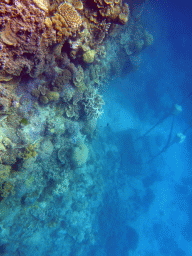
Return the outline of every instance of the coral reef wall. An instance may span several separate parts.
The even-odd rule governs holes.
[[[94,225],[97,211],[102,202],[104,187],[103,171],[107,163],[107,154],[118,155],[116,147],[109,153],[106,145],[95,144],[98,137],[97,119],[103,114],[104,101],[100,91],[110,79],[121,73],[123,64],[130,56],[137,54],[151,44],[153,40],[153,36],[143,28],[141,21],[133,19],[130,14],[128,5],[120,0],[49,0],[1,0],[0,5],[0,248],[6,248],[8,255],[46,255],[56,255],[52,248],[56,248],[67,255],[81,255],[87,244],[94,244],[96,239]],[[119,59],[120,54],[126,57]],[[78,246],[73,249],[76,242]],[[51,243],[46,242],[48,238]],[[54,234],[55,239],[51,240]]]
[[[98,43],[102,43],[112,23],[120,23],[124,24],[128,20],[129,10],[127,5],[122,5],[121,1],[72,1],[64,2],[56,1],[50,4],[49,1],[25,0],[21,1],[15,0],[2,2],[0,6],[0,12],[1,36],[0,43],[1,51],[0,66],[2,79],[12,76],[19,76],[23,73],[27,73],[32,77],[36,77],[41,74],[49,63],[55,56],[51,54],[55,44],[56,50],[58,56],[64,44],[69,44],[69,55],[76,59],[76,54],[81,59],[83,54],[95,48]]]

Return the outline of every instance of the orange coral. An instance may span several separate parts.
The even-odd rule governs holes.
[[[82,25],[82,20],[80,16],[73,6],[72,5],[67,3],[64,3],[60,5],[58,9],[58,13],[63,16],[64,19],[67,24],[68,28],[74,32]]]
[[[65,2],[65,3],[60,4],[57,11],[51,19],[49,18],[47,18],[46,23],[47,26],[51,26],[52,24],[53,28],[57,31],[57,41],[61,43],[62,39],[67,38],[77,31],[81,26],[82,24],[82,19],[81,17],[75,8],[70,4]]]

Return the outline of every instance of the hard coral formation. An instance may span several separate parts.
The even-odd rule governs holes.
[[[41,9],[46,12],[50,11],[49,10],[50,5],[49,0],[33,0],[34,3]]]
[[[47,97],[49,101],[58,101],[60,97],[60,94],[58,92],[54,91],[49,91],[46,93],[46,97]]]
[[[65,3],[60,4],[56,12],[53,17],[47,19],[47,23],[48,21],[50,25],[48,25],[48,26],[52,25],[53,27],[57,32],[57,41],[60,42],[64,39],[66,39],[74,33],[81,27],[82,23],[82,19],[77,10],[69,3],[65,2]]]
[[[64,17],[66,25],[72,32],[76,32],[80,27],[82,24],[82,19],[81,17],[73,6],[69,3],[68,3],[64,2],[66,3],[61,4],[58,9],[58,13]]]
[[[44,64],[46,45],[43,39],[43,34],[45,31],[44,19],[45,17],[45,12],[41,10],[37,7],[33,5],[31,1],[23,0],[25,1],[19,1],[13,0],[11,5],[3,3],[0,6],[0,19],[2,22],[0,43],[2,44],[0,66],[2,70],[11,75],[19,76],[23,70],[26,73],[28,73],[32,76],[36,76],[42,72],[41,69]],[[40,69],[40,71],[36,70]]]
[[[3,79],[11,79],[12,76],[19,76],[26,73],[33,77],[37,77],[44,72],[51,62],[61,58],[61,54],[64,43],[68,42],[70,46],[70,55],[74,58],[79,57],[80,59],[85,51],[84,60],[87,61],[85,57],[88,53],[92,53],[92,62],[93,58],[93,54],[96,46],[102,43],[112,23],[118,23],[125,24],[128,19],[129,11],[127,4],[122,5],[122,2],[117,0],[111,1],[104,0],[94,1],[94,9],[87,1],[69,0],[64,2],[60,1],[38,0],[14,0],[10,2],[4,1],[0,6],[0,17],[1,25],[0,30],[1,36],[0,40],[1,54],[0,68],[5,72]],[[52,45],[56,46],[56,42],[60,44],[55,47],[57,50],[52,52]]]
[[[107,18],[111,21],[112,20],[116,20],[124,24],[128,21],[129,12],[129,8],[127,4],[122,5],[122,1],[120,0],[94,0],[94,1],[97,5],[99,12],[102,16]]]
[[[87,145],[83,142],[81,142],[78,146],[73,148],[72,151],[71,159],[74,166],[79,167],[80,167],[87,162],[88,155],[89,151]]]

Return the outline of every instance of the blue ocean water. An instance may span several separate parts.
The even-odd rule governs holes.
[[[191,209],[191,131],[191,112],[192,108],[191,95],[191,43],[191,30],[190,3],[184,3],[172,1],[150,1],[143,12],[143,17],[148,27],[153,33],[155,39],[153,45],[140,54],[141,61],[138,70],[127,76],[112,81],[113,93],[116,103],[106,104],[105,109],[105,117],[113,132],[118,136],[121,158],[121,162],[117,184],[112,188],[100,217],[100,228],[103,235],[101,242],[103,250],[100,254],[96,249],[95,255],[151,255],[161,255],[188,256],[192,254]],[[168,112],[175,103],[182,105],[183,111],[173,121]],[[183,132],[186,136],[186,140],[181,143],[177,143],[174,139],[178,132]],[[114,117],[111,112],[115,113],[118,108],[118,117]],[[132,85],[138,89],[132,89]]]
[[[113,53],[117,51],[116,62],[105,85],[98,86],[99,92],[104,98],[103,113],[97,122],[96,133],[88,133],[82,123],[76,120],[72,122],[62,119],[60,106],[43,108],[45,109],[30,113],[32,106],[25,104],[22,110],[28,112],[34,118],[23,129],[23,134],[28,132],[35,143],[41,143],[37,151],[38,156],[32,160],[24,162],[18,159],[16,164],[11,166],[15,172],[23,174],[17,179],[13,176],[12,180],[15,185],[14,194],[7,197],[7,201],[2,201],[0,205],[0,255],[11,256],[129,256],[192,256],[192,163],[192,132],[191,113],[192,109],[191,44],[191,24],[190,3],[167,1],[136,1],[134,13],[136,20],[141,18],[143,26],[153,35],[153,44],[140,51],[130,48],[134,52],[128,57],[125,53],[126,44],[120,49],[118,39],[111,37],[106,44],[107,58],[113,58]],[[30,84],[29,89],[36,85],[33,81],[24,80],[17,95],[22,95],[25,84]],[[36,152],[35,146],[24,151],[24,158]],[[81,149],[84,157],[77,159],[76,155]],[[30,101],[29,91],[25,91],[25,97]],[[27,123],[28,116],[22,122]],[[61,125],[65,122],[65,128]],[[82,160],[83,164],[78,166]]]

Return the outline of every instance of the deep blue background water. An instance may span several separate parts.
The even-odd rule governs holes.
[[[143,187],[143,194],[137,191],[131,199],[134,205],[136,217],[131,216],[126,211],[125,201],[118,194],[118,186],[114,185],[113,192],[106,196],[105,203],[100,216],[99,223],[101,238],[101,244],[104,248],[105,255],[109,256],[114,255],[141,255],[190,256],[192,253],[192,233],[191,229],[192,221],[192,177],[191,166],[192,152],[191,148],[192,142],[192,128],[186,134],[187,138],[183,144],[175,144],[169,148],[163,155],[161,160],[157,158],[151,165],[152,170],[148,175],[144,175],[136,179],[141,180]],[[155,40],[153,45],[141,54],[142,61],[139,70],[134,73],[115,81],[112,85],[122,96],[119,101],[122,107],[138,117],[141,122],[153,122],[162,116],[171,105],[175,103],[182,104],[183,112],[177,119],[175,123],[174,132],[183,131],[192,124],[192,97],[189,96],[192,91],[192,74],[191,69],[192,65],[192,24],[191,5],[190,1],[150,1],[146,6],[143,12],[143,16],[145,23],[149,30],[154,36]],[[157,128],[164,131],[164,135],[168,137],[171,120],[169,119],[166,124],[162,124]],[[130,138],[126,138],[126,124],[121,123],[123,132],[118,132],[119,140],[129,141]],[[140,86],[143,84],[143,88],[137,92],[131,91],[129,87],[130,81]],[[121,175],[135,176],[129,170],[130,166]],[[146,111],[143,106],[147,103],[150,116],[146,115]],[[124,142],[122,147],[121,151],[129,151]],[[103,255],[103,250],[100,254],[98,251],[94,255]],[[116,125],[111,122],[111,126]]]

